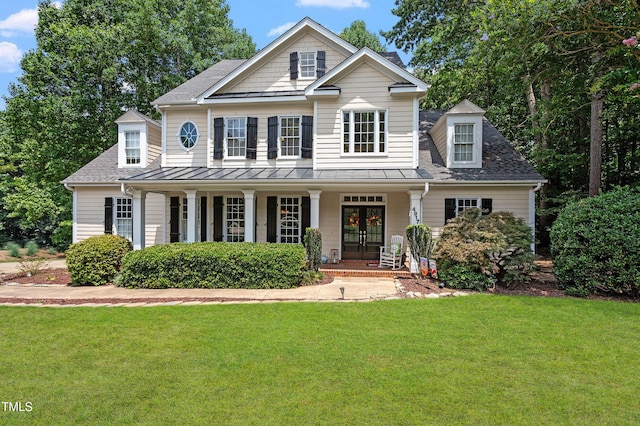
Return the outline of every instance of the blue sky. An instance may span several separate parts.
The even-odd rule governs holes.
[[[394,0],[259,0],[227,0],[230,10],[229,17],[233,20],[235,28],[245,28],[260,50],[297,22],[308,16],[337,34],[356,20],[364,20],[369,31],[377,33],[381,30],[389,30],[399,19],[390,12],[394,7]],[[38,0],[19,0],[13,1],[1,0],[0,5],[0,95],[7,95],[8,83],[16,82],[21,73],[19,62],[24,53],[36,47],[33,28],[37,21],[37,9]],[[406,64],[410,58],[409,55],[399,52]],[[0,109],[4,109],[4,100],[0,100]],[[394,46],[387,49],[396,50]]]

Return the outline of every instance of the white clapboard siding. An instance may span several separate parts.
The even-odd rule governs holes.
[[[182,109],[170,110],[166,112],[166,167],[207,167],[207,151],[209,134],[207,130],[208,121],[206,108],[201,108],[197,109]],[[187,121],[192,121],[197,127],[199,135],[197,144],[194,148],[188,151],[183,148],[178,138],[180,127]]]
[[[151,163],[160,155],[162,150],[161,145],[161,128],[159,127],[148,125],[147,127],[148,131],[147,136],[148,162]]]
[[[332,48],[319,39],[309,34],[307,34],[281,47],[273,54],[263,59],[264,63],[259,64],[255,72],[246,76],[242,81],[231,87],[223,87],[222,91],[235,93],[290,90],[302,90],[315,81],[315,79],[304,79],[290,80],[290,53],[299,52],[326,51],[325,63],[327,72],[345,60],[345,56]]]
[[[119,186],[111,187],[77,187],[75,191],[78,191],[76,217],[77,225],[77,241],[83,240],[92,236],[104,234],[104,205],[106,197],[124,197]],[[145,228],[146,238],[146,245],[150,245],[159,244],[164,242],[162,229],[164,202],[164,196],[160,194],[148,193],[146,197],[146,224]]]
[[[318,101],[316,153],[316,165],[317,169],[342,168],[413,168],[413,100],[408,97],[391,97],[387,88],[395,82],[369,65],[363,64],[336,83],[342,90],[338,100]],[[342,110],[371,110],[372,109],[387,109],[388,138],[387,155],[342,155]]]

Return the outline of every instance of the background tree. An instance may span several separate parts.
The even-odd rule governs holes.
[[[344,29],[339,36],[359,49],[366,46],[376,52],[382,52],[386,51],[386,47],[380,40],[379,36],[367,30],[365,21],[357,20],[352,22],[350,26]]]
[[[236,30],[228,16],[229,7],[224,0],[66,0],[59,9],[48,0],[39,3],[39,22],[35,32],[37,47],[25,55],[21,62],[23,73],[16,84],[10,85],[0,136],[9,154],[0,158],[0,174],[7,170],[0,194],[3,198],[0,215],[15,219],[23,238],[37,238],[40,243],[48,243],[51,234],[60,222],[70,217],[70,194],[58,182],[114,144],[117,130],[113,121],[127,109],[135,109],[145,114],[155,114],[149,102],[224,58],[247,58],[255,53],[255,45],[245,31]]]

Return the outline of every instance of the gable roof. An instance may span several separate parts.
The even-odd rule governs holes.
[[[162,104],[195,104],[197,98],[222,79],[227,76],[247,61],[246,59],[227,59],[219,62],[167,93],[152,101],[152,105],[162,106]]]
[[[324,86],[329,85],[341,76],[349,72],[359,64],[365,61],[369,61],[375,68],[395,79],[399,79],[399,82],[408,82],[411,86],[403,85],[403,87],[414,87],[416,92],[427,92],[429,85],[416,77],[405,69],[388,60],[379,54],[367,47],[363,47],[356,53],[348,58],[340,64],[332,69],[320,78],[306,88],[305,93],[308,96],[314,95],[317,90]]]
[[[161,123],[135,110],[128,110],[114,122],[118,124],[129,123],[138,123],[145,122],[159,128],[161,127]]]
[[[325,38],[337,48],[347,54],[351,54],[357,51],[355,47],[309,17],[306,17],[299,22],[248,60],[243,64],[232,72],[211,86],[198,97],[198,102],[202,102],[206,98],[212,95],[219,89],[234,80],[249,72],[252,67],[277,49],[277,48],[305,31],[311,31]]]
[[[504,181],[530,183],[547,182],[521,154],[516,151],[511,144],[487,119],[483,117],[483,130],[482,168],[462,168],[448,169],[429,133],[431,129],[435,124],[447,111],[438,110],[420,111],[419,146],[419,167],[427,171],[433,178],[433,183],[480,183]]]

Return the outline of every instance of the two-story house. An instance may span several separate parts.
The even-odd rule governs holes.
[[[248,60],[223,60],[152,102],[162,116],[160,123],[131,110],[118,119],[118,141],[113,147],[62,182],[73,192],[73,242],[101,233],[117,233],[131,239],[136,250],[149,245],[181,241],[243,241],[300,243],[306,226],[320,228],[323,238],[323,255],[337,249],[341,259],[378,259],[380,247],[394,234],[403,234],[406,225],[420,221],[438,232],[448,219],[469,207],[511,211],[534,227],[534,193],[545,180],[511,146],[483,116],[484,111],[466,99],[450,111],[419,111],[419,103],[429,86],[406,70],[396,54],[378,54],[367,48],[358,49],[307,17]]]

